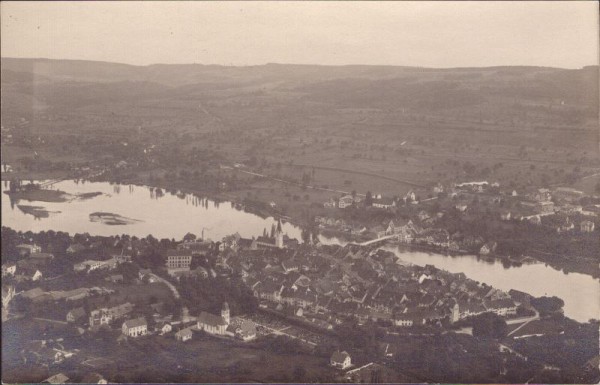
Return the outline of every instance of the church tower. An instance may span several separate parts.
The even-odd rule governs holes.
[[[221,317],[223,318],[227,325],[229,325],[230,321],[230,310],[227,302],[224,302],[221,312]]]
[[[283,248],[283,233],[282,229],[281,220],[278,220],[277,228],[275,234],[275,246],[278,248]]]

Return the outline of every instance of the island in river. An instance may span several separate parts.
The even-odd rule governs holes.
[[[32,215],[33,216],[37,219],[44,218],[48,218],[50,213],[59,213],[59,211],[50,211],[45,208],[46,207],[40,206],[20,205],[16,205],[20,210],[26,214]]]
[[[107,225],[127,225],[136,223],[141,222],[140,220],[124,217],[118,214],[103,212],[94,212],[89,215],[90,221],[95,222],[100,222]]]
[[[52,190],[37,188],[32,189],[27,189],[16,191],[4,191],[11,199],[16,200],[23,200],[32,201],[60,203],[65,202],[74,197],[73,196],[63,191],[57,190]]]

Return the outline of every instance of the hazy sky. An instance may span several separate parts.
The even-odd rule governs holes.
[[[156,63],[193,63],[235,65],[263,64],[268,62],[314,64],[376,64],[439,67],[511,65],[533,65],[575,68],[598,63],[598,5],[596,1],[564,2],[303,2],[3,2],[1,6],[1,54],[8,57],[37,57],[100,60],[142,65]]]

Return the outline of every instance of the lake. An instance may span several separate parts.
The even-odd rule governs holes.
[[[2,194],[2,224],[16,230],[37,232],[50,230],[67,232],[71,234],[87,232],[91,234],[105,236],[126,234],[144,237],[150,234],[157,238],[170,238],[181,239],[188,231],[200,236],[204,228],[205,236],[216,241],[236,232],[245,237],[260,236],[265,228],[269,231],[275,220],[271,217],[263,218],[236,208],[229,202],[220,203],[190,194],[157,194],[155,189],[143,186],[115,185],[103,182],[88,182],[62,181],[51,187],[75,195],[98,192],[103,194],[87,199],[73,199],[67,202],[12,202],[6,194]],[[418,265],[430,264],[453,273],[462,272],[472,279],[489,284],[503,290],[516,289],[537,296],[556,296],[565,300],[565,315],[583,323],[591,318],[600,318],[600,280],[578,273],[564,273],[544,264],[525,264],[519,267],[506,267],[498,260],[487,261],[474,256],[457,256],[453,257],[432,253],[401,250],[390,245],[383,248],[395,252],[401,260]],[[136,221],[123,225],[107,225],[100,221],[91,221],[89,215],[96,212],[113,213]],[[293,238],[300,239],[301,229],[289,223],[283,223],[283,231]],[[22,210],[17,205],[40,206],[51,212],[45,217],[33,215],[35,210]],[[323,244],[346,244],[342,239],[319,237]],[[9,188],[3,181],[3,191]]]

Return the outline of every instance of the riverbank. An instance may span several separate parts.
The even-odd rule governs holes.
[[[317,229],[314,223],[310,221],[311,213],[315,213],[314,203],[306,202],[297,202],[294,210],[288,210],[284,213],[278,204],[272,204],[235,192],[228,191],[218,192],[186,187],[177,187],[178,183],[174,183],[170,188],[166,183],[154,183],[154,188],[177,195],[191,194],[199,198],[208,198],[218,203],[227,201],[232,202],[235,208],[258,216],[264,219],[270,217],[282,220],[298,227],[305,228]],[[599,261],[579,256],[553,255],[531,251],[526,258],[496,255],[479,256],[485,260],[497,260],[503,262],[507,267],[512,266],[516,267],[537,261],[548,265],[557,270],[567,273],[571,272],[585,274],[597,279],[600,278],[600,270],[597,265]],[[354,241],[361,242],[368,239],[363,235],[353,235],[347,232],[328,229],[318,229],[323,236],[339,238],[342,242],[349,242]],[[478,254],[476,251],[454,251],[431,245],[418,245],[410,244],[411,250],[420,250],[451,255]],[[143,176],[120,180],[120,184],[129,184],[137,186],[148,186]],[[94,178],[90,181],[105,181],[111,183],[117,183],[102,176]],[[31,194],[53,194],[60,196],[55,190],[46,190],[47,192],[31,192]],[[96,193],[89,193],[82,196],[76,196],[77,199],[89,199]]]
[[[41,202],[56,203],[60,203],[67,202],[68,200],[73,198],[73,196],[63,191],[57,190],[50,190],[39,188],[34,189],[18,191],[10,192],[12,191],[4,191],[4,193],[8,195],[10,199],[17,201],[18,200],[34,201]]]

